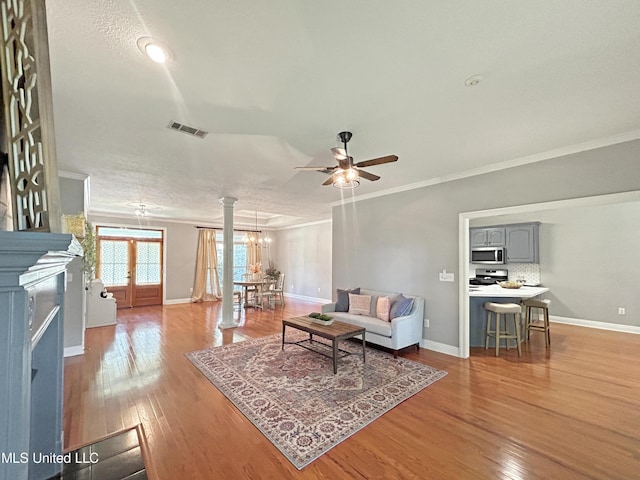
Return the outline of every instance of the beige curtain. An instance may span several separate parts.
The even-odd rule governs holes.
[[[247,257],[246,273],[254,273],[250,269],[251,265],[261,264],[262,260],[261,249],[259,245],[253,244],[247,245]],[[264,270],[261,266],[260,271]]]
[[[192,296],[191,301],[196,302],[221,300],[222,296],[217,267],[216,233],[215,230],[205,229],[200,229],[199,234],[195,276]]]

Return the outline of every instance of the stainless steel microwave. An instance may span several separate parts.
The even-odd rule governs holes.
[[[476,264],[504,264],[506,261],[506,252],[504,247],[474,247],[471,251],[471,255],[470,262]]]

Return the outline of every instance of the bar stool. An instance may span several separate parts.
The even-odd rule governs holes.
[[[526,335],[526,340],[529,340],[531,330],[545,332],[545,342],[546,348],[550,346],[549,310],[550,299],[541,299],[531,298],[529,299],[525,299],[522,303],[525,309],[524,322],[524,332]],[[543,316],[543,321],[542,325],[533,323],[531,318],[532,316],[532,311],[534,308],[542,310]]]
[[[515,339],[518,355],[521,356],[520,335],[520,317],[522,311],[520,305],[513,303],[503,303],[485,302],[483,306],[487,313],[487,318],[485,344],[485,351],[488,347],[490,337],[495,338],[496,356],[499,356],[500,340],[505,338],[505,346],[508,351],[508,339]],[[507,329],[507,315],[513,315],[514,329],[514,334],[510,334]],[[491,313],[493,312],[495,319],[495,330],[491,330]],[[502,315],[503,321],[504,329],[500,329],[500,319]]]

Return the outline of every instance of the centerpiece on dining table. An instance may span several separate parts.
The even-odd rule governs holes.
[[[249,268],[249,272],[251,275],[251,280],[254,281],[261,281],[262,279],[262,274],[261,269],[262,267],[261,263],[256,263],[254,264],[250,264]]]

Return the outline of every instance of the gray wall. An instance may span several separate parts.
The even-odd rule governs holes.
[[[64,329],[64,348],[83,346],[85,323],[85,311],[86,303],[82,269],[82,258],[76,258],[69,263],[67,268],[68,274],[67,290],[65,294]],[[83,180],[59,177],[61,210],[63,214],[73,215],[78,214],[83,214],[85,209],[84,202],[85,181]]]
[[[551,291],[545,296],[553,301],[551,315],[572,318],[636,326],[640,326],[640,297],[638,290],[640,279],[640,202],[624,203],[543,211],[483,218],[473,222],[474,226],[535,221],[540,221],[540,262],[541,280]],[[618,315],[618,307],[626,308],[626,316]]]
[[[279,270],[285,274],[285,292],[308,297],[326,299],[331,299],[331,222],[316,224],[268,232],[273,239],[270,256]],[[166,228],[166,294],[165,301],[190,299],[195,269],[198,231],[192,224],[156,221],[150,218],[149,227]],[[89,220],[95,224],[139,227],[137,219],[92,215]],[[268,266],[265,258],[264,267]]]
[[[452,346],[458,346],[458,216],[464,212],[605,194],[640,190],[638,159],[640,155],[640,140],[620,144],[422,188],[375,198],[333,208],[333,245],[332,280],[333,288],[360,286],[380,290],[398,291],[424,296],[426,300],[425,314],[431,325],[424,335],[427,339]],[[438,274],[443,268],[456,273],[456,282],[438,282]]]
[[[332,230],[331,221],[304,226],[284,229],[275,231],[271,250],[273,258],[279,270],[285,274],[285,292],[291,294],[314,298],[330,300],[332,298],[331,286]]]
[[[198,230],[191,224],[157,221],[150,218],[148,228],[166,228],[165,246],[166,264],[166,293],[164,301],[179,300],[186,300],[191,298],[190,290],[193,286],[197,246]],[[90,220],[93,224],[125,226],[139,229],[140,225],[136,218],[121,218],[91,215]],[[143,225],[147,228],[146,219]]]

